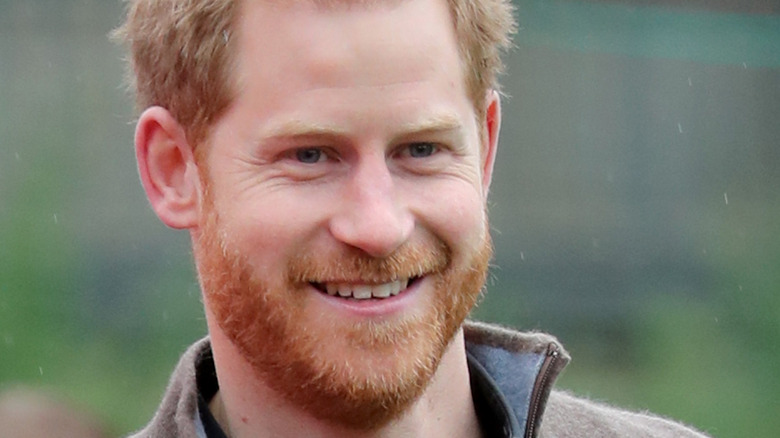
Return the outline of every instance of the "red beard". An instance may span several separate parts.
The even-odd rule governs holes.
[[[230,242],[223,240],[217,213],[207,199],[205,212],[207,219],[195,244],[195,256],[206,303],[221,328],[251,366],[261,381],[293,404],[317,418],[354,429],[369,430],[379,428],[400,415],[422,394],[436,370],[443,354],[477,300],[485,280],[492,249],[487,230],[483,240],[459,266],[453,266],[451,250],[441,241],[432,237],[422,242],[405,244],[389,257],[378,259],[353,250],[332,256],[324,256],[311,253],[301,254],[289,261],[286,272],[275,281],[259,277],[247,259]],[[344,278],[349,279],[360,278],[367,282],[377,283],[419,275],[421,269],[434,282],[433,295],[414,314],[350,323],[312,312],[307,305],[313,297],[311,282]]]

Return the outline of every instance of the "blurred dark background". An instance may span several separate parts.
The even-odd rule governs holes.
[[[590,397],[683,420],[718,437],[772,437],[780,431],[778,412],[780,385],[780,139],[780,3],[776,1],[678,0],[597,1],[517,0],[520,28],[507,67],[502,138],[490,206],[496,256],[487,295],[473,317],[519,327],[558,334],[575,358],[559,384]],[[118,436],[141,426],[151,417],[181,351],[206,332],[186,234],[165,229],[149,209],[134,169],[132,101],[122,86],[122,52],[106,36],[122,20],[121,2],[101,0],[0,0],[0,389],[21,385],[55,391],[99,417]]]

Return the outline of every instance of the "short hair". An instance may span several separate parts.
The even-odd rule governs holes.
[[[127,0],[127,15],[124,24],[113,32],[113,37],[127,46],[129,53],[127,76],[129,85],[135,89],[136,106],[139,111],[154,105],[165,107],[183,127],[189,141],[194,147],[208,136],[209,130],[234,100],[233,68],[235,64],[235,38],[231,37],[236,24],[241,0]],[[511,0],[447,0],[456,35],[468,95],[478,115],[483,113],[487,92],[492,89],[499,90],[498,76],[503,70],[501,52],[509,47],[516,27]],[[331,0],[326,3],[340,3],[339,0]]]

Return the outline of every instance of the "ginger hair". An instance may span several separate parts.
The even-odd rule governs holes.
[[[235,64],[236,40],[233,36],[242,0],[127,0],[127,13],[125,22],[112,33],[113,38],[126,46],[129,52],[127,75],[128,84],[135,90],[136,106],[139,111],[152,106],[165,107],[182,126],[189,142],[194,146],[205,140],[211,128],[233,101],[235,94],[233,71]],[[492,89],[499,90],[498,76],[503,70],[501,52],[509,47],[516,27],[511,0],[447,0],[457,39],[468,94],[477,115],[484,113],[486,93]],[[327,6],[356,0],[311,0]]]

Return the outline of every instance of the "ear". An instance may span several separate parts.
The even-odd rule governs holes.
[[[193,151],[188,142],[183,128],[166,109],[159,107],[151,107],[143,112],[137,124],[135,136],[136,157],[142,184],[153,209],[162,222],[170,227],[178,229],[191,228],[197,225],[199,213],[200,183]]]
[[[484,115],[482,135],[482,179],[483,193],[487,196],[491,182],[496,156],[501,120],[500,96],[496,90],[489,90],[486,99],[486,110]]]

